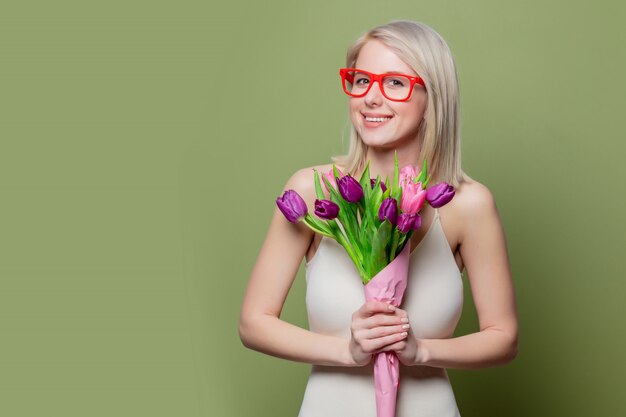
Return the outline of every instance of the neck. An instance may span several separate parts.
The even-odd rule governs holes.
[[[421,168],[421,161],[418,160],[420,152],[420,147],[418,141],[414,140],[400,145],[396,148],[390,148],[368,147],[366,154],[366,161],[369,161],[370,178],[376,178],[379,174],[383,182],[387,177],[390,181],[393,177],[394,171],[394,153],[397,153],[398,163],[399,169],[407,165],[412,165],[417,167],[418,172]],[[358,179],[362,174],[364,167],[354,176]]]

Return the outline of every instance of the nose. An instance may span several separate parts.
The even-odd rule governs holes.
[[[379,81],[374,81],[371,86],[368,92],[364,98],[365,104],[369,106],[376,106],[382,104],[382,93],[380,88],[381,86]]]

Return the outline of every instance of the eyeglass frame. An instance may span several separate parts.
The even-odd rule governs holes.
[[[378,81],[379,88],[384,97],[392,101],[401,102],[410,100],[415,84],[419,84],[426,88],[425,83],[421,77],[400,73],[390,73],[376,74],[364,70],[353,68],[340,68],[339,73],[341,77],[343,90],[348,95],[356,98],[365,96],[370,90],[374,82]],[[387,96],[382,85],[382,81],[384,77],[395,76],[402,76],[408,78],[411,83],[408,96],[404,99],[395,99]],[[370,83],[365,91],[361,94],[354,94],[348,91],[346,87],[346,79],[349,71],[353,71],[366,74],[370,77]]]

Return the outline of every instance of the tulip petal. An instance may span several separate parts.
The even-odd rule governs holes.
[[[313,169],[314,173],[314,181],[316,193],[318,199],[323,199],[326,197],[325,196],[322,190],[320,180],[319,174],[317,170]]]
[[[278,207],[288,221],[295,223],[299,222],[308,212],[306,204],[300,195],[294,190],[289,189],[285,191],[281,197],[277,198],[276,203]]]
[[[400,232],[404,234],[408,233],[409,231],[414,229],[414,225],[416,214],[407,213],[403,213],[399,215],[397,227]]]
[[[444,182],[443,182],[429,188],[426,195],[426,199],[432,207],[437,208],[441,207],[451,201],[454,196],[455,192],[454,187]]]
[[[338,189],[342,197],[347,201],[351,203],[355,203],[359,201],[363,198],[364,194],[363,188],[362,188],[360,183],[350,175],[346,175],[337,180]]]
[[[413,225],[413,230],[416,230],[420,228],[422,224],[422,219],[420,215],[416,213]]]
[[[378,213],[378,217],[381,222],[388,220],[391,224],[395,226],[397,222],[398,211],[397,206],[397,201],[392,198],[386,198],[380,205]]]
[[[424,159],[422,169],[417,177],[415,182],[421,182],[424,186],[425,188],[427,173],[427,161],[428,160]]]
[[[329,220],[335,219],[338,215],[340,209],[338,205],[332,201],[323,199],[324,200],[315,199],[315,206],[314,213],[319,217],[324,219]]]

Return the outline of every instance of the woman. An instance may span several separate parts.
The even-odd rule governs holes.
[[[447,44],[434,30],[424,24],[407,21],[396,21],[373,29],[362,36],[348,49],[346,67],[341,72],[344,91],[349,95],[352,136],[348,155],[333,160],[340,169],[359,178],[369,160],[371,177],[392,178],[395,151],[401,167],[410,164],[420,170],[422,161],[426,158],[432,184],[445,181],[453,185],[457,191],[452,201],[438,210],[426,205],[421,212],[423,226],[412,236],[408,286],[401,309],[382,302],[365,302],[360,277],[343,248],[333,240],[314,233],[303,224],[288,222],[279,210],[275,210],[267,236],[251,275],[241,312],[239,333],[245,346],[274,356],[313,364],[299,417],[376,416],[372,361],[374,353],[394,350],[402,364],[396,416],[458,416],[459,412],[445,368],[471,369],[500,365],[513,360],[518,350],[518,326],[514,293],[504,234],[492,194],[485,186],[470,178],[461,170],[458,91],[455,65]],[[281,309],[300,264],[306,256],[308,331],[280,320]],[[462,310],[463,296],[462,270],[467,270],[481,331],[459,337],[452,337]],[[312,168],[325,173],[333,166],[329,164],[299,170],[288,181],[284,189],[295,189],[312,208],[315,196]]]

